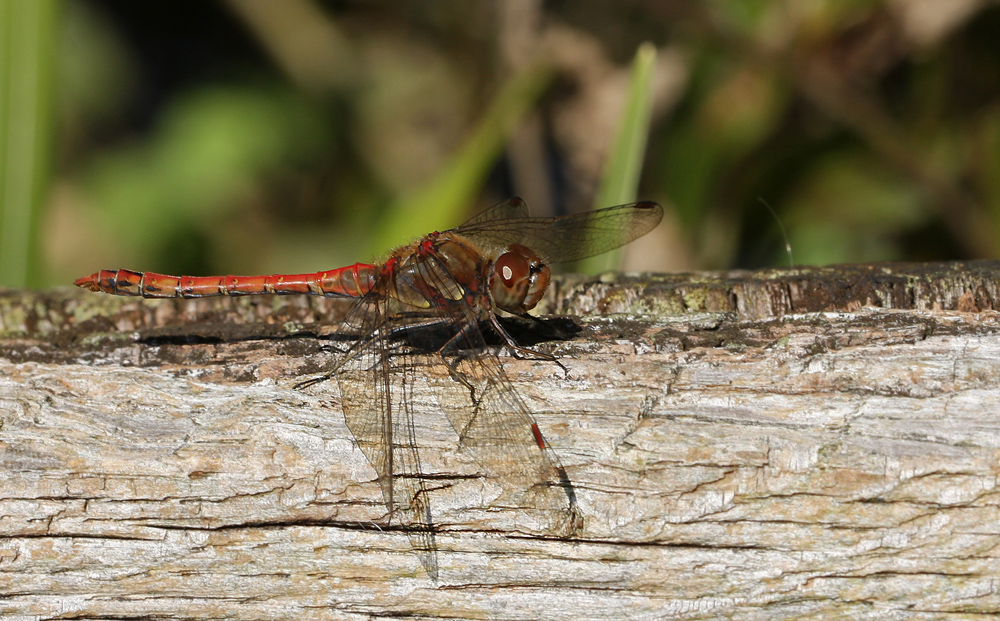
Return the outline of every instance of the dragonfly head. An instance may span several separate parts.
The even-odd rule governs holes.
[[[550,281],[551,269],[532,250],[519,244],[513,244],[494,262],[489,279],[489,288],[494,304],[502,310],[516,314],[520,314],[535,307],[541,299]]]

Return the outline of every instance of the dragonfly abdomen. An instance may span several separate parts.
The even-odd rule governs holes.
[[[225,295],[234,296],[258,294],[301,294],[322,295],[330,297],[359,297],[372,289],[375,276],[375,268],[368,264],[357,263],[350,266],[327,271],[305,274],[284,274],[260,276],[174,276],[150,272],[138,272],[130,270],[103,270],[77,280],[74,284],[89,290],[124,296],[141,296],[147,298],[196,298]]]

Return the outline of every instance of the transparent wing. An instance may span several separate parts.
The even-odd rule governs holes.
[[[508,378],[494,349],[488,346],[480,329],[483,309],[488,308],[489,300],[483,295],[476,306],[456,302],[448,307],[449,320],[454,327],[454,336],[440,348],[440,353],[454,381],[448,389],[453,397],[440,399],[442,410],[459,436],[462,447],[469,449],[488,477],[494,478],[504,490],[504,497],[512,506],[537,518],[543,531],[567,536],[581,526],[574,489],[557,456],[544,439],[535,421]],[[458,285],[449,276],[447,270],[432,257],[428,257],[422,271],[424,279],[445,291]]]
[[[337,376],[346,421],[359,447],[375,469],[390,518],[407,527],[412,545],[431,578],[437,581],[438,563],[430,502],[415,437],[413,387],[416,381],[413,352],[438,351],[454,381],[448,383],[449,398],[439,400],[442,410],[458,434],[462,447],[470,449],[486,476],[495,479],[504,490],[504,500],[520,510],[537,516],[544,531],[568,535],[581,525],[574,489],[561,464],[507,377],[495,351],[487,346],[479,324],[490,301],[482,292],[468,304],[469,294],[433,305],[416,319],[414,309],[400,314],[401,304],[383,293],[394,290],[384,275],[350,312],[337,333],[345,337],[361,335],[330,374]],[[410,257],[406,279],[421,279],[427,291],[461,292],[464,287],[454,279],[439,256]],[[419,341],[417,326],[446,326],[444,340],[428,344]]]
[[[364,335],[347,353],[336,370],[346,422],[360,448],[375,469],[390,519],[406,527],[413,547],[431,578],[437,582],[438,568],[434,531],[428,495],[420,463],[413,421],[413,369],[393,348],[388,339],[393,301],[374,290],[358,301],[347,317],[340,331]]]
[[[532,218],[520,215],[521,211],[508,207],[509,201],[485,212],[456,229],[457,233],[479,242],[505,247],[515,243],[527,246],[552,263],[573,261],[600,254],[622,246],[646,234],[658,225],[663,215],[662,206],[652,202],[642,202],[551,218]],[[506,219],[499,219],[499,215],[511,215]],[[523,202],[519,199],[511,199],[518,201],[523,208]]]
[[[574,489],[562,465],[508,379],[495,352],[484,348],[478,327],[468,331],[466,348],[477,342],[484,349],[474,356],[463,351],[445,354],[445,361],[453,378],[468,393],[468,406],[443,405],[444,412],[459,435],[462,446],[470,449],[489,476],[495,477],[505,492],[504,497],[511,506],[531,515],[538,521],[540,530],[567,537],[582,526]]]
[[[525,202],[519,197],[513,197],[508,200],[488,208],[472,218],[465,223],[459,228],[464,228],[472,226],[485,225],[489,223],[523,219],[528,218],[529,214],[528,208]]]

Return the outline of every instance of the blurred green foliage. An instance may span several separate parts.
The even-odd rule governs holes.
[[[761,201],[773,207],[801,264],[994,257],[1000,228],[1000,6],[979,0],[909,3],[880,0],[702,2],[658,0],[509,3],[423,0],[402,4],[312,0],[131,2],[127,0],[45,0],[54,8],[39,37],[56,61],[38,65],[37,82],[55,89],[57,131],[51,179],[37,191],[39,254],[32,255],[32,227],[2,241],[0,252],[36,269],[38,285],[62,284],[99,268],[121,267],[193,274],[314,271],[363,260],[413,236],[454,225],[492,203],[521,193],[536,214],[556,213],[639,199],[657,200],[669,208],[664,222],[624,264],[631,269],[671,270],[762,266],[787,263],[780,225]],[[15,92],[0,93],[3,132],[26,120],[9,106]],[[48,153],[43,130],[18,152]],[[25,56],[7,53],[0,66],[6,76]],[[20,175],[7,150],[0,175]],[[5,12],[20,0],[0,0]]]
[[[0,286],[21,287],[40,281],[40,270],[38,221],[51,171],[51,129],[52,89],[54,66],[54,33],[57,17],[55,0],[39,0],[35,2],[0,0]]]
[[[624,109],[611,150],[607,159],[595,199],[595,209],[636,202],[638,189],[650,126],[652,101],[652,79],[655,68],[656,50],[652,44],[644,43],[639,48],[632,66]],[[591,273],[614,269],[624,248],[580,261],[576,268],[583,272]]]
[[[415,235],[415,231],[425,230],[428,226],[442,228],[459,223],[480,190],[490,170],[501,154],[507,138],[513,129],[536,103],[543,90],[551,81],[551,70],[545,65],[534,65],[527,67],[506,84],[464,143],[440,170],[421,188],[398,198],[381,219],[381,225],[375,235],[371,252],[376,253],[405,243]]]
[[[325,117],[314,105],[277,85],[237,88],[227,87],[205,88],[175,102],[159,116],[157,126],[146,139],[118,148],[95,162],[80,179],[87,193],[98,206],[92,221],[125,252],[140,253],[151,244],[163,244],[167,249],[183,248],[188,236],[208,237],[214,227],[226,227],[227,218],[238,217],[257,179],[295,161],[305,162],[322,154],[331,134]],[[180,269],[201,269],[199,263],[180,257]]]

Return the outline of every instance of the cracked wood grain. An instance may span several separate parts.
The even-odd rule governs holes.
[[[504,358],[505,367],[576,485],[585,526],[569,540],[534,534],[518,512],[491,503],[498,492],[479,476],[475,461],[456,450],[456,437],[430,398],[419,402],[424,469],[435,475],[440,582],[429,582],[404,533],[387,524],[375,476],[344,424],[335,382],[295,391],[294,383],[329,366],[339,343],[326,337],[345,307],[330,300],[292,297],[151,302],[66,291],[0,293],[0,612],[4,619],[315,619],[396,616],[467,618],[892,619],[981,618],[1000,613],[1000,287],[1000,263],[977,262],[923,265],[873,265],[731,273],[561,279],[545,311],[574,315],[581,330],[570,338],[534,346],[558,354],[566,371],[549,362]],[[426,387],[449,380],[443,369],[423,359]]]

